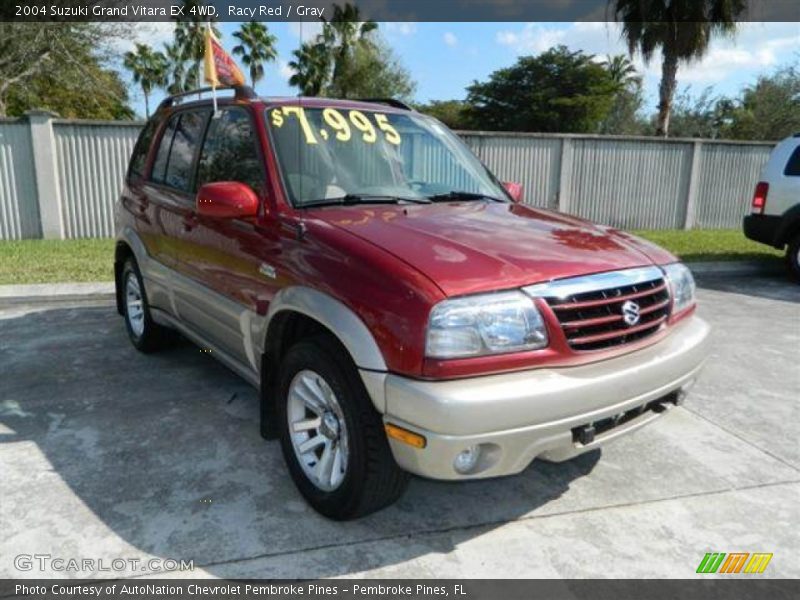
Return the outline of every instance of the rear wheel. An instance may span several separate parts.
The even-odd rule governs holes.
[[[157,351],[169,343],[171,331],[157,324],[152,320],[143,281],[137,265],[133,258],[128,258],[123,267],[121,279],[123,306],[123,315],[128,335],[131,342],[136,348],[142,352],[148,353]]]
[[[793,279],[800,282],[800,231],[788,243],[786,254],[786,262],[788,270]]]
[[[378,510],[392,503],[402,495],[410,477],[395,464],[386,438],[381,417],[374,408],[352,361],[336,340],[327,334],[297,343],[288,351],[281,365],[280,373],[277,416],[283,453],[291,475],[298,489],[315,510],[332,519],[343,520],[356,518]]]

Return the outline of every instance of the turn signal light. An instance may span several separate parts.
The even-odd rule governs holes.
[[[385,430],[388,436],[419,449],[425,448],[426,444],[426,438],[423,436],[408,430],[386,422],[385,426]]]
[[[756,186],[752,202],[752,214],[763,214],[766,204],[769,188],[769,184],[766,182],[759,182]]]

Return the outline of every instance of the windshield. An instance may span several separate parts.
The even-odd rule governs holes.
[[[268,108],[267,119],[286,188],[295,207],[325,204],[390,201],[424,202],[450,200],[509,200],[502,187],[458,137],[434,119],[415,113],[383,113],[379,111],[290,106]]]

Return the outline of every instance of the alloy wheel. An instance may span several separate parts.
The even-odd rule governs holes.
[[[292,446],[305,475],[318,489],[325,491],[332,491],[338,488],[344,480],[347,471],[348,453],[348,434],[343,412],[334,392],[322,376],[311,370],[302,370],[295,375],[290,384],[288,392],[287,417]]]
[[[126,316],[131,330],[137,338],[143,335],[145,326],[144,319],[144,312],[143,299],[140,284],[134,272],[128,272],[126,277],[125,288]]]

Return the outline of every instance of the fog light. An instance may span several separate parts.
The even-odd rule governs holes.
[[[459,453],[454,460],[453,467],[459,473],[466,474],[473,470],[477,464],[481,454],[480,446],[470,446],[470,447]]]

